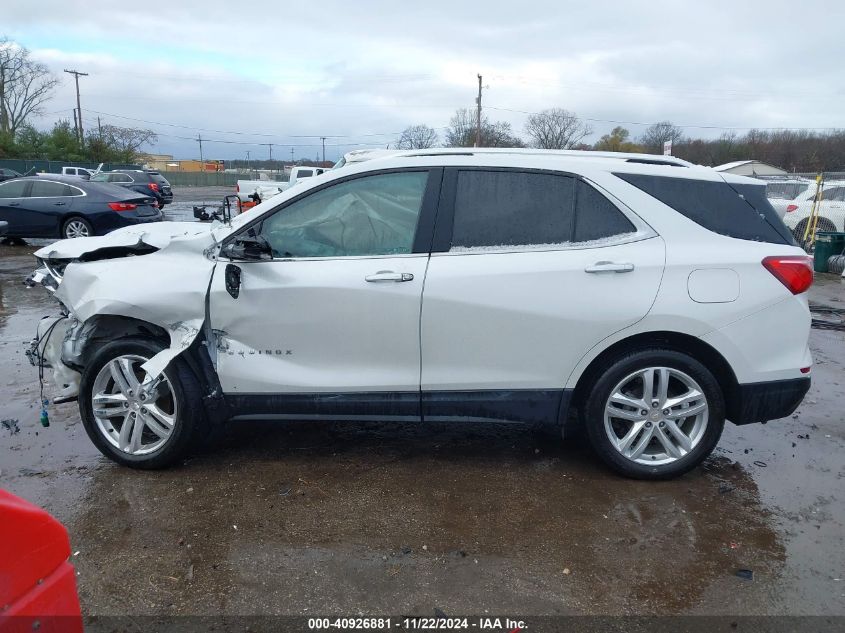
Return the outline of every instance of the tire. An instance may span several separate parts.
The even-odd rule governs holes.
[[[145,397],[143,388],[145,376],[139,366],[166,347],[152,338],[126,338],[109,342],[96,352],[83,371],[79,397],[79,408],[85,430],[94,444],[105,456],[122,465],[140,469],[157,469],[164,468],[184,459],[206,428],[200,385],[193,373],[181,358],[174,359],[163,373],[163,379],[157,394]],[[120,374],[124,382],[121,388],[110,364],[120,358],[123,370]],[[133,389],[132,373],[143,389]],[[96,407],[93,399],[95,394],[101,395]],[[135,429],[140,421],[141,428],[136,437]],[[173,421],[171,426],[165,422],[169,417]]]
[[[809,248],[811,243],[810,235],[805,241],[804,234],[809,220],[805,218],[800,221],[793,231],[793,235],[796,241],[806,252]],[[836,231],[836,226],[831,220],[819,216],[816,231]]]
[[[62,227],[62,237],[66,239],[81,237],[93,236],[94,234],[93,228],[90,222],[83,218],[78,216],[74,216],[66,220]]]
[[[615,359],[593,384],[583,410],[585,428],[590,443],[600,458],[617,473],[631,478],[657,480],[677,477],[698,466],[715,448],[724,427],[725,405],[721,388],[711,372],[700,362],[681,352],[665,349],[648,349],[630,352]],[[651,373],[653,393],[659,394],[660,387],[664,382],[668,385],[667,400],[654,395],[652,402],[641,405],[646,385],[644,376]],[[683,445],[672,429],[679,430],[687,439]],[[687,395],[688,404],[677,404],[682,395]],[[621,418],[606,412],[611,405]],[[696,415],[683,416],[682,412],[700,410]],[[628,404],[626,398],[637,405]],[[637,411],[636,406],[646,406]]]

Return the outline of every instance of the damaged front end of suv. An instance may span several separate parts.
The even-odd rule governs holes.
[[[123,340],[143,339],[157,343],[156,353],[136,355],[138,362],[123,361],[123,373],[119,375],[120,365],[113,369],[114,378],[103,383],[103,410],[94,410],[95,418],[102,418],[114,433],[119,449],[129,452],[130,421],[112,425],[108,416],[116,406],[131,414],[137,399],[151,399],[163,379],[162,374],[173,359],[189,350],[194,350],[185,361],[200,366],[196,374],[206,378],[206,396],[219,396],[205,334],[207,292],[216,262],[216,239],[208,224],[168,222],[153,226],[131,227],[100,237],[61,240],[35,252],[40,267],[25,281],[30,286],[41,286],[51,293],[59,303],[59,314],[42,318],[27,354],[34,365],[52,370],[56,392],[52,402],[69,402],[78,398],[85,369],[97,351],[106,343]],[[143,432],[133,439],[136,447],[143,444]],[[115,385],[126,387],[124,395]]]

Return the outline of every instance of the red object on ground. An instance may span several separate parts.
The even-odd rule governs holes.
[[[0,489],[0,633],[38,632],[82,633],[83,629],[73,567],[68,561],[70,554],[69,538],[65,527],[45,511],[5,491]]]

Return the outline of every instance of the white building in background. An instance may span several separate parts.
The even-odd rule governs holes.
[[[717,171],[731,173],[736,175],[749,176],[784,176],[789,175],[787,171],[778,167],[756,160],[745,160],[743,161],[737,161],[726,163],[713,168]]]

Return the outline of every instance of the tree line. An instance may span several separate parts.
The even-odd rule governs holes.
[[[651,124],[638,138],[632,138],[628,129],[619,125],[590,145],[583,141],[594,132],[592,126],[574,113],[561,108],[552,108],[528,115],[521,138],[508,122],[494,122],[482,115],[479,139],[481,147],[530,147],[544,149],[567,149],[662,154],[665,142],[672,141],[672,155],[700,165],[713,166],[739,160],[756,159],[793,172],[845,171],[845,130],[814,131],[806,130],[751,130],[741,135],[735,132],[726,132],[714,139],[688,138],[681,128],[668,121]],[[458,109],[441,137],[433,128],[423,124],[410,126],[401,135],[394,146],[400,149],[419,149],[435,147],[471,147],[475,146],[478,126],[476,113],[467,109]]]

